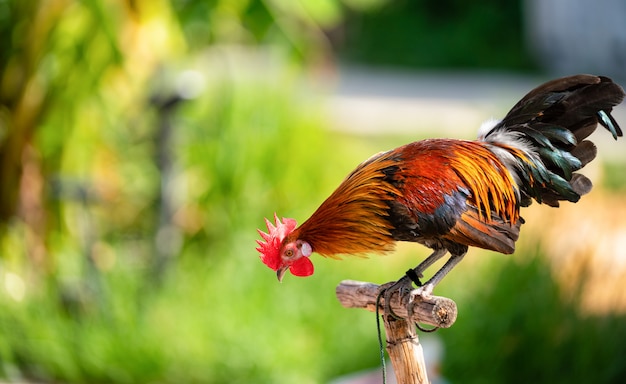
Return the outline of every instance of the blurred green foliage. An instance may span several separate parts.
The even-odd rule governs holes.
[[[9,380],[32,379],[45,382],[86,383],[250,383],[314,383],[379,364],[374,319],[372,314],[340,308],[333,289],[342,278],[384,282],[394,279],[427,250],[414,250],[387,258],[335,261],[318,258],[315,275],[306,279],[288,278],[280,285],[254,252],[257,226],[274,213],[304,219],[359,160],[396,144],[392,139],[366,139],[326,132],[326,108],[306,76],[306,67],[328,61],[331,49],[325,34],[363,12],[380,10],[385,0],[307,0],[295,1],[227,0],[82,0],[0,0],[0,335],[0,376]],[[475,353],[471,346],[455,345],[456,328],[440,332],[459,355],[450,354],[449,372],[465,369],[458,362]],[[464,287],[444,282],[441,293],[453,292],[461,304],[471,302]],[[487,331],[464,330],[473,316],[469,307],[460,317],[458,330],[483,337]],[[421,1],[424,13],[449,15]],[[459,13],[474,14],[474,9],[455,3]],[[556,296],[547,294],[535,298],[553,304]],[[467,274],[475,282],[486,267]],[[555,325],[546,324],[535,332],[552,332]],[[572,333],[588,323],[571,324]],[[561,312],[545,320],[560,321]],[[505,314],[523,316],[513,308]],[[442,19],[453,31],[455,23]]]
[[[342,13],[339,2],[187,1],[52,1],[44,2],[1,1],[2,31],[1,92],[2,223],[0,273],[0,375],[11,380],[30,378],[41,381],[134,383],[139,382],[315,382],[376,364],[376,354],[354,360],[360,349],[375,348],[375,337],[354,339],[343,330],[369,328],[371,322],[319,308],[338,308],[332,289],[342,274],[319,267],[320,276],[303,282],[294,279],[280,286],[259,260],[255,250],[256,228],[276,210],[299,218],[310,212],[321,198],[351,167],[339,153],[327,153],[323,104],[301,79],[302,64],[324,54],[321,28],[339,21]],[[158,279],[154,269],[158,254],[165,258],[164,274]],[[327,292],[306,300],[300,299],[327,286]],[[337,359],[351,343],[354,352]],[[320,167],[320,158],[337,166]]]
[[[604,185],[614,193],[624,193],[626,190],[626,179],[623,175],[623,163],[616,161],[611,162],[607,162],[603,165],[603,169],[605,177],[603,181]]]
[[[391,65],[424,68],[462,68],[487,69],[532,70],[534,66],[524,43],[522,1],[479,0],[470,2],[461,0],[443,0],[439,1],[419,0],[401,0],[391,2],[380,10],[351,14],[343,30],[337,33],[337,53],[349,61],[379,65]]]
[[[445,341],[446,351],[442,369],[445,377],[452,382],[473,383],[565,383],[577,382],[618,383],[626,380],[626,366],[622,363],[626,357],[626,315],[611,313],[603,315],[587,314],[582,308],[582,294],[585,290],[587,282],[583,274],[575,285],[579,288],[573,292],[565,292],[551,273],[552,268],[546,257],[539,250],[528,254],[523,258],[510,258],[493,263],[487,276],[482,277],[486,283],[473,286],[471,295],[459,305],[460,316],[454,326],[446,332],[439,333]]]

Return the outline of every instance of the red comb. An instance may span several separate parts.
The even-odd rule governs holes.
[[[281,259],[279,254],[282,240],[290,233],[294,230],[298,223],[294,219],[288,218],[283,218],[283,222],[280,221],[276,214],[274,214],[275,224],[274,226],[268,219],[265,219],[268,231],[268,234],[259,229],[257,230],[264,241],[260,240],[257,240],[258,246],[256,249],[260,254],[261,259],[267,266],[276,271],[280,267]]]

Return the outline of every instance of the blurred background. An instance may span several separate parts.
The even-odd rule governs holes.
[[[11,383],[355,383],[358,372],[379,368],[375,316],[367,311],[343,309],[335,299],[334,288],[343,278],[383,283],[396,279],[429,253],[419,245],[402,245],[394,256],[334,261],[315,256],[317,273],[304,280],[289,275],[281,285],[255,252],[256,231],[274,212],[303,222],[357,163],[377,152],[431,136],[473,138],[482,120],[503,115],[523,94],[547,78],[589,71],[626,82],[626,3],[620,0],[474,0],[25,0],[0,0],[0,378]],[[526,222],[515,256],[504,256],[474,249],[440,286],[437,293],[455,299],[460,310],[456,325],[424,338],[435,382],[466,383],[614,383],[626,381],[626,188],[624,144],[598,131],[599,159],[585,168],[597,187],[578,204],[567,204],[557,210],[536,204],[523,212]],[[626,128],[626,112],[620,106],[614,116]]]

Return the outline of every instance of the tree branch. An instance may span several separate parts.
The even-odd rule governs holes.
[[[400,317],[420,323],[442,328],[450,328],[454,323],[457,316],[457,307],[455,302],[448,298],[436,296],[432,296],[425,299],[420,296],[415,295],[415,289],[400,298],[398,292],[393,293],[390,300],[390,306],[394,313]],[[376,302],[381,286],[371,283],[348,280],[344,280],[337,286],[336,291],[337,298],[344,307],[349,308],[361,308],[366,309],[372,312],[376,311]],[[380,299],[380,313],[384,313],[385,308],[384,297]]]

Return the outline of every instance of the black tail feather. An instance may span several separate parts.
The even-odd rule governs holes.
[[[483,140],[497,146],[515,148],[510,152],[516,160],[512,162],[508,157],[508,167],[516,173],[521,183],[522,202],[530,202],[530,198],[552,206],[558,206],[560,200],[576,201],[591,190],[592,184],[588,178],[575,172],[593,160],[597,154],[596,145],[585,139],[593,133],[599,123],[616,138],[623,135],[622,130],[611,114],[613,108],[622,102],[625,95],[623,89],[607,77],[588,75],[577,75],[550,81],[532,90],[515,105],[502,121],[486,134]]]
[[[588,140],[583,140],[571,150],[571,154],[581,161],[581,168],[591,162],[597,155],[597,149],[596,145],[592,142]]]
[[[599,122],[608,130],[612,133],[614,139],[617,140],[617,138],[623,136],[622,130],[614,119],[613,116],[607,113],[603,110],[598,112],[599,119],[600,117]]]

